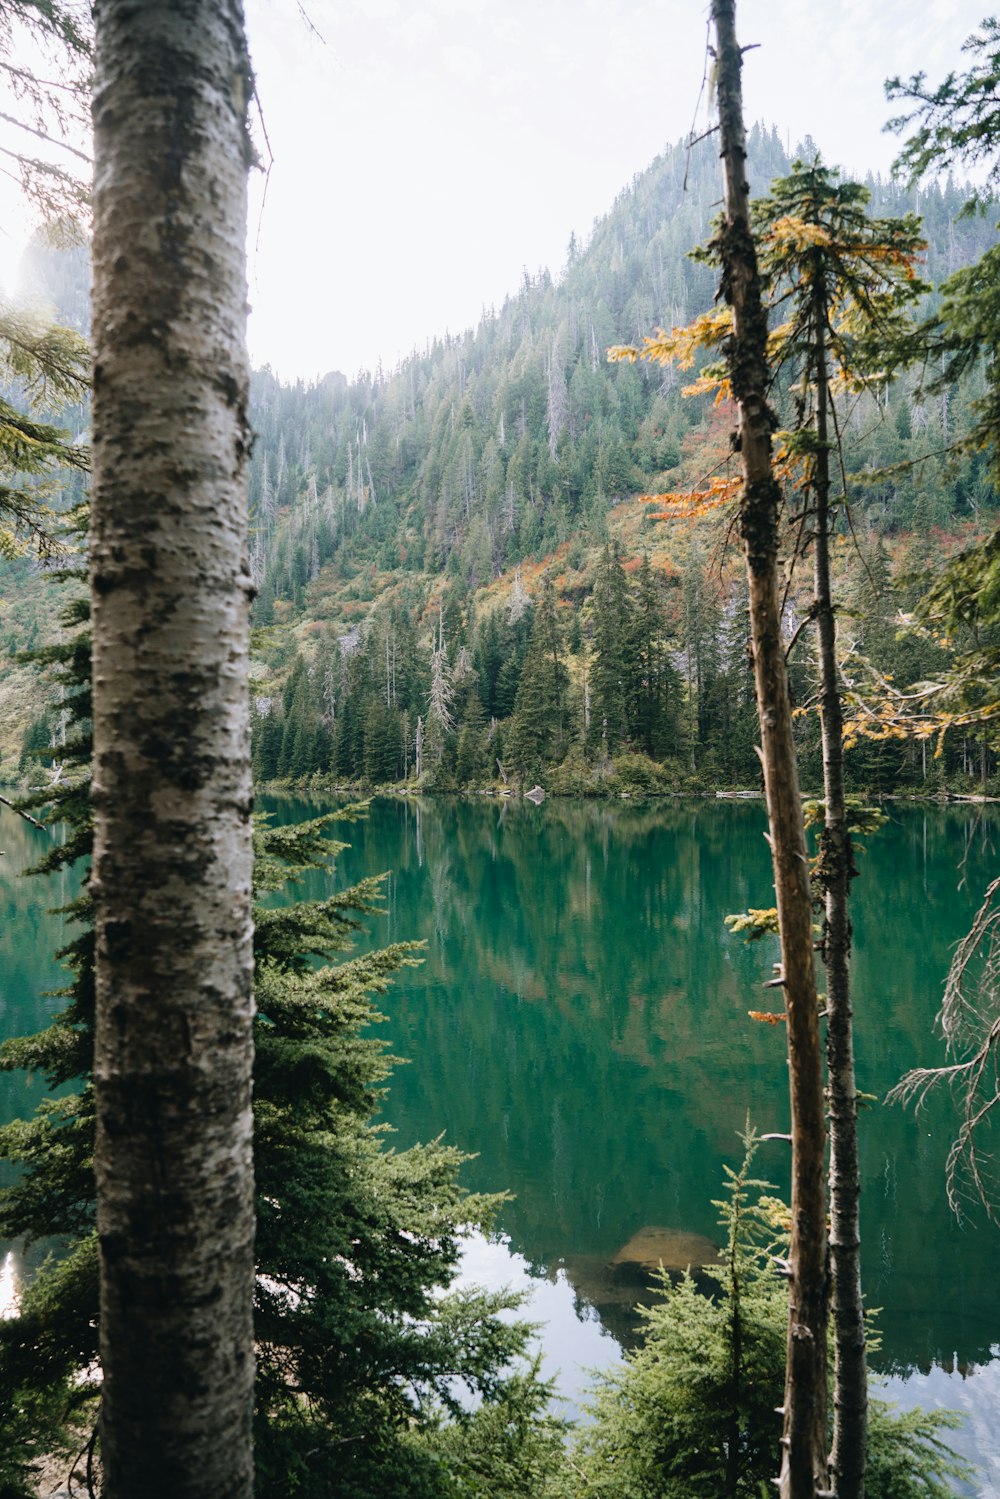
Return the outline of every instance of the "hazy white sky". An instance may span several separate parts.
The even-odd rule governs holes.
[[[583,236],[631,177],[691,127],[703,72],[708,5],[687,0],[302,0],[319,36],[297,15],[294,0],[248,0],[248,22],[264,115],[275,158],[262,216],[257,191],[250,257],[252,354],[287,377],[386,364],[445,329],[458,333],[519,285],[522,267],[561,269],[571,229]],[[987,12],[980,0],[742,0],[737,12],[741,41],[761,44],[745,58],[744,81],[747,118],[773,123],[793,142],[810,132],[828,158],[851,170],[888,169],[896,143],[881,131],[889,112],[882,87],[886,75],[925,69],[934,81],[960,61],[960,45]]]
[[[301,0],[245,0],[259,92],[274,159],[263,207],[261,175],[253,184],[249,252],[252,357],[289,378],[392,364],[445,329],[456,332],[477,321],[481,309],[517,289],[523,267],[560,270],[571,230],[583,238],[630,178],[691,127],[703,74],[708,0],[692,0]],[[852,171],[887,170],[896,143],[881,130],[888,113],[883,78],[924,69],[934,81],[961,61],[960,46],[989,8],[983,0],[739,0],[738,23],[742,43],[760,45],[745,58],[746,118],[775,124],[791,144],[810,132],[829,159]],[[23,236],[12,200],[0,182],[0,279],[9,282]]]

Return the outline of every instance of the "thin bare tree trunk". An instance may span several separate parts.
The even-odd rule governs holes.
[[[788,1037],[792,1136],[792,1217],[789,1325],[780,1488],[782,1499],[809,1499],[826,1487],[826,1314],[827,1296],[824,1102],[808,866],[794,746],[777,583],[778,487],[771,469],[772,416],[767,402],[766,317],[761,301],[755,248],[750,226],[741,89],[741,54],[735,37],[734,0],[712,0],[712,16],[716,30],[719,109],[726,209],[717,242],[722,263],[722,292],[734,313],[729,365],[738,414],[737,438],[744,478],[740,518],[748,571],[752,642],[765,783],[781,943]]]
[[[98,1128],[95,1160],[101,1264],[102,1454],[107,1499],[248,1499],[252,1493],[253,1293],[251,844],[247,665],[250,583],[246,528],[247,390],[245,331],[246,110],[250,81],[240,0],[175,0],[172,5],[96,0],[93,492],[94,789],[97,1016],[94,1075]]]
[[[817,451],[813,485],[814,521],[814,579],[820,676],[822,753],[824,782],[824,824],[820,847],[820,875],[824,891],[823,955],[827,984],[827,1057],[830,1130],[830,1244],[832,1309],[835,1329],[834,1428],[830,1459],[831,1487],[840,1499],[863,1499],[867,1456],[867,1379],[865,1331],[860,1268],[860,1180],[850,975],[851,929],[848,906],[850,882],[855,873],[844,791],[843,717],[837,674],[835,647],[836,628],[830,578],[829,449],[829,390],[826,345],[827,291],[822,273],[816,274],[813,302]]]

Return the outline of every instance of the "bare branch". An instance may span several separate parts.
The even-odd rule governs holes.
[[[52,136],[46,132],[0,110],[0,120],[12,125],[61,150],[65,151],[85,163],[88,167],[92,167],[92,158],[67,142]]]
[[[19,816],[37,828],[47,832],[46,825],[29,814],[4,795],[0,794],[0,803],[4,804]]]
[[[956,947],[938,1018],[949,1052],[968,1052],[964,1059],[942,1067],[913,1069],[888,1093],[886,1101],[922,1108],[932,1090],[947,1083],[961,1110],[961,1122],[945,1163],[949,1205],[961,1217],[965,1197],[980,1201],[992,1219],[1000,1221],[1000,1174],[995,1156],[984,1148],[984,1130],[1000,1102],[1000,877],[989,885],[969,930]]]

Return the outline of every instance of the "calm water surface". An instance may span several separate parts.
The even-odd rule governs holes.
[[[384,1111],[402,1146],[439,1134],[478,1156],[464,1169],[471,1188],[509,1188],[517,1195],[502,1214],[503,1241],[471,1247],[469,1271],[483,1280],[519,1279],[535,1287],[535,1315],[547,1318],[546,1353],[573,1405],[587,1380],[580,1368],[607,1363],[634,1331],[628,1296],[607,1272],[609,1259],[641,1227],[653,1224],[713,1236],[724,1162],[736,1163],[747,1112],[760,1131],[785,1131],[788,1121],[783,1029],[749,1022],[747,1009],[778,1007],[761,989],[777,952],[770,942],[748,945],[728,935],[723,916],[773,899],[761,804],[528,804],[416,798],[375,801],[367,820],[343,831],[353,846],[338,859],[337,884],[387,870],[387,908],[364,945],[421,936],[427,944],[425,965],[403,973],[382,1004],[393,1052],[413,1061],[397,1071]],[[1000,1389],[1000,1232],[976,1216],[958,1225],[945,1202],[944,1165],[954,1117],[944,1097],[921,1115],[876,1105],[862,1117],[864,1280],[869,1305],[881,1308],[882,1349],[875,1359],[896,1399],[963,1408],[969,1417],[962,1441],[984,1466],[981,1494],[1000,1494],[1000,1454],[991,1432]],[[1000,821],[995,812],[965,808],[893,810],[891,824],[872,838],[854,892],[858,1086],[880,1098],[908,1067],[942,1059],[932,1028],[950,952],[997,867]],[[0,934],[0,1036],[36,1029],[59,1002],[39,996],[60,981],[49,955],[58,940],[45,908],[68,895],[14,876],[45,838],[3,812],[0,893],[7,919]],[[0,1119],[24,1111],[38,1088],[18,1077],[0,1079]],[[787,1181],[787,1146],[773,1142],[757,1165],[784,1192]],[[282,818],[316,814],[319,803],[287,800],[268,804]],[[309,895],[327,887],[318,876],[303,885]]]

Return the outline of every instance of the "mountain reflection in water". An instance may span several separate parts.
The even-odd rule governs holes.
[[[651,1224],[721,1243],[713,1199],[721,1196],[724,1164],[737,1164],[747,1115],[761,1132],[785,1132],[788,1118],[783,1028],[753,1024],[746,1011],[769,1007],[760,990],[777,952],[771,939],[750,946],[726,933],[724,915],[772,901],[763,807],[757,802],[602,803],[409,797],[374,801],[367,821],[341,830],[352,846],[338,859],[337,884],[388,869],[387,914],[361,939],[364,947],[420,936],[428,942],[424,966],[403,972],[382,1002],[391,1051],[413,1062],[396,1070],[383,1112],[403,1145],[440,1134],[477,1157],[464,1168],[469,1187],[513,1191],[499,1224],[510,1245],[480,1242],[470,1257],[488,1279],[534,1276],[548,1352],[572,1401],[587,1382],[581,1368],[606,1363],[636,1331],[630,1271],[613,1263],[621,1248]],[[943,1168],[956,1117],[943,1095],[920,1114],[875,1104],[861,1119],[863,1271],[868,1305],[881,1308],[879,1366],[896,1392],[960,1406],[997,1387],[1000,1320],[997,1231],[975,1212],[960,1226],[947,1208]],[[997,812],[966,806],[928,809],[891,806],[889,826],[869,838],[852,891],[858,1086],[880,1099],[906,1069],[943,1060],[933,1024],[951,951],[996,872]],[[50,954],[61,942],[59,922],[45,912],[72,897],[69,881],[19,880],[15,874],[45,847],[44,837],[7,814],[3,822],[0,1036],[36,1030],[61,1002],[42,995],[61,981]],[[41,1085],[0,1076],[0,1120],[30,1110]],[[761,1148],[754,1171],[787,1191],[787,1146],[777,1140]],[[289,798],[262,802],[284,821],[325,810],[329,803]],[[299,886],[307,898],[328,890],[327,878],[314,875]]]

